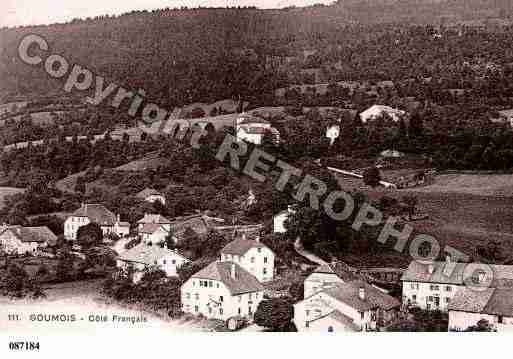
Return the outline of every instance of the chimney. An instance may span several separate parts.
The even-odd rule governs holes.
[[[235,264],[232,263],[231,266],[231,278],[234,279],[236,278]]]
[[[116,217],[118,224],[120,221],[120,216],[118,213]]]
[[[359,289],[358,296],[359,294],[359,299],[363,301],[365,300],[365,289],[364,287],[360,287]]]
[[[246,235],[244,232],[242,235],[242,239],[245,240],[246,240]]]
[[[434,266],[433,264],[429,264],[428,267],[428,272],[429,274],[433,274],[434,270]]]

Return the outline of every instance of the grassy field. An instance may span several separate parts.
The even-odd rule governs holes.
[[[456,174],[438,176],[433,184],[429,186],[399,190],[372,189],[363,185],[361,180],[345,177],[339,177],[339,183],[343,189],[358,189],[366,193],[371,200],[376,200],[385,195],[399,199],[405,195],[415,195],[418,199],[418,211],[429,215],[429,219],[410,223],[420,232],[433,235],[442,246],[449,245],[460,250],[469,255],[473,255],[477,246],[486,244],[493,240],[497,240],[502,244],[504,251],[507,256],[513,257],[513,199],[513,175],[481,175]]]

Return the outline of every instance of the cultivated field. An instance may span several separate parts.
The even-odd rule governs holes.
[[[0,187],[0,208],[2,208],[4,204],[4,199],[6,196],[24,192],[24,189],[20,188],[8,187]]]

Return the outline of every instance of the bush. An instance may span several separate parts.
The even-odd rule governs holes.
[[[288,299],[277,298],[276,299],[262,300],[259,304],[254,316],[254,322],[258,325],[268,328],[274,331],[290,331],[291,327],[291,323],[293,316],[293,308],[291,303]]]

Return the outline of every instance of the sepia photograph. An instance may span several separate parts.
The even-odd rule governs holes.
[[[129,349],[143,343],[174,347],[173,356],[189,356],[191,347],[205,352],[193,356],[214,359],[212,347],[227,348],[229,358],[272,356],[322,357],[342,352],[330,350],[345,345],[347,354],[365,358],[381,355],[380,347],[404,345],[409,359],[423,340],[442,341],[450,348],[466,338],[474,345],[513,333],[513,0],[486,0],[0,0],[0,352],[10,356],[20,352],[61,358],[79,341],[82,353],[116,345],[117,355],[140,357]],[[277,354],[281,345],[296,352]],[[66,342],[70,349],[59,348],[54,340]]]

